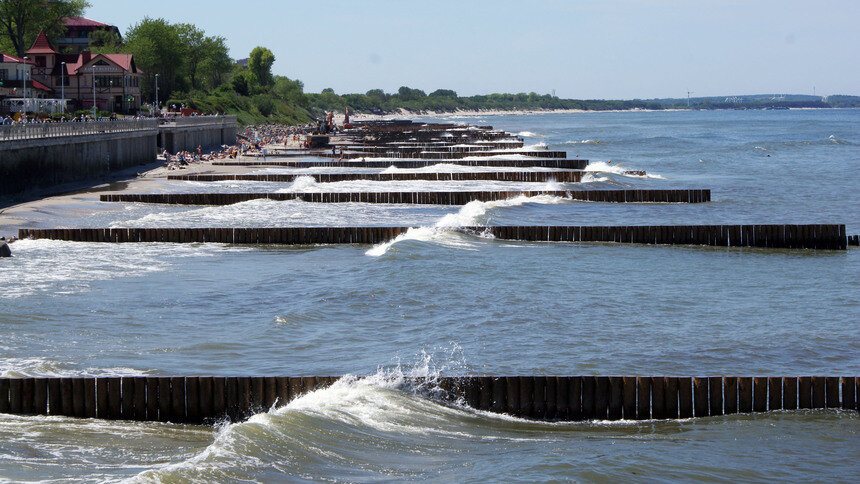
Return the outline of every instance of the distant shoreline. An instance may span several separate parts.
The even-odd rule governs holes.
[[[707,109],[680,109],[676,108],[658,109],[643,109],[639,108],[627,109],[600,110],[564,109],[532,110],[476,110],[438,111],[412,111],[402,108],[395,112],[383,114],[356,113],[350,115],[351,120],[359,121],[370,120],[380,120],[397,118],[430,117],[470,117],[514,115],[561,114],[606,113],[653,112],[711,111],[767,111],[773,109],[727,109],[723,108]],[[779,111],[786,110],[821,110],[844,109],[860,109],[860,108],[835,108],[813,107],[799,107],[795,108],[779,109]],[[336,113],[336,118],[343,122],[343,114]]]

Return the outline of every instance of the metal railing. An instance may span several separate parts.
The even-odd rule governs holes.
[[[224,116],[220,115],[216,115],[214,116],[196,116],[171,118],[168,120],[162,120],[162,126],[173,127],[199,126],[212,125],[226,125],[237,124],[237,117],[229,115]]]
[[[84,122],[37,123],[0,126],[0,141],[8,141],[86,135],[141,131],[154,130],[158,128],[158,122],[154,119],[139,119],[137,120],[119,120]]]

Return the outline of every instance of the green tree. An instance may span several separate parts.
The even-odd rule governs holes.
[[[81,15],[90,4],[85,0],[0,0],[0,39],[14,50],[17,57],[23,57],[40,30],[44,30],[51,36],[61,33],[63,26],[62,18]]]
[[[90,49],[93,54],[106,53],[116,53],[121,52],[123,47],[122,40],[116,32],[112,30],[95,30],[90,35],[91,40]]]
[[[225,38],[218,36],[205,38],[201,47],[204,54],[203,60],[198,64],[197,71],[197,76],[206,87],[213,89],[225,82],[226,75],[232,70],[234,63],[230,57]]]
[[[139,23],[129,28],[125,37],[125,51],[134,55],[136,65],[144,71],[142,87],[143,96],[150,101],[154,99],[155,74],[159,75],[158,85],[160,99],[168,99],[174,90],[182,86],[183,82],[177,82],[179,75],[185,73],[186,67],[186,48],[177,28],[169,23],[164,19],[154,19],[146,17]]]
[[[248,69],[251,73],[259,86],[271,86],[273,82],[273,78],[271,70],[273,64],[275,60],[274,54],[267,48],[258,46],[251,51],[248,63]]]

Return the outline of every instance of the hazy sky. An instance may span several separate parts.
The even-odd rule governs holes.
[[[496,92],[552,92],[564,98],[630,98],[685,97],[688,89],[696,96],[771,93],[820,94],[860,94],[860,0],[717,0],[624,0],[517,1],[497,0],[349,1],[217,0],[90,0],[89,18],[117,25],[122,32],[145,16],[164,17],[173,22],[192,22],[209,34],[226,36],[233,58],[244,58],[257,44],[268,47],[276,54],[275,73],[303,80],[307,91],[317,92],[329,86],[337,92],[364,92],[375,87],[394,92],[401,84],[429,92],[439,88],[455,89],[461,95]]]

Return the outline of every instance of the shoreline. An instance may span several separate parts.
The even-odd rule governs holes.
[[[774,109],[681,109],[677,108],[657,109],[643,109],[639,108],[627,109],[600,110],[564,109],[532,110],[478,110],[434,111],[416,112],[402,108],[395,112],[384,114],[376,114],[358,113],[349,115],[352,121],[368,121],[430,117],[460,117],[503,116],[507,115],[514,116],[549,114],[586,114],[595,113],[672,112],[699,111],[770,111]],[[794,107],[776,111],[817,110],[856,109],[860,108],[845,108]],[[342,125],[343,119],[343,113],[335,113],[335,117]]]

